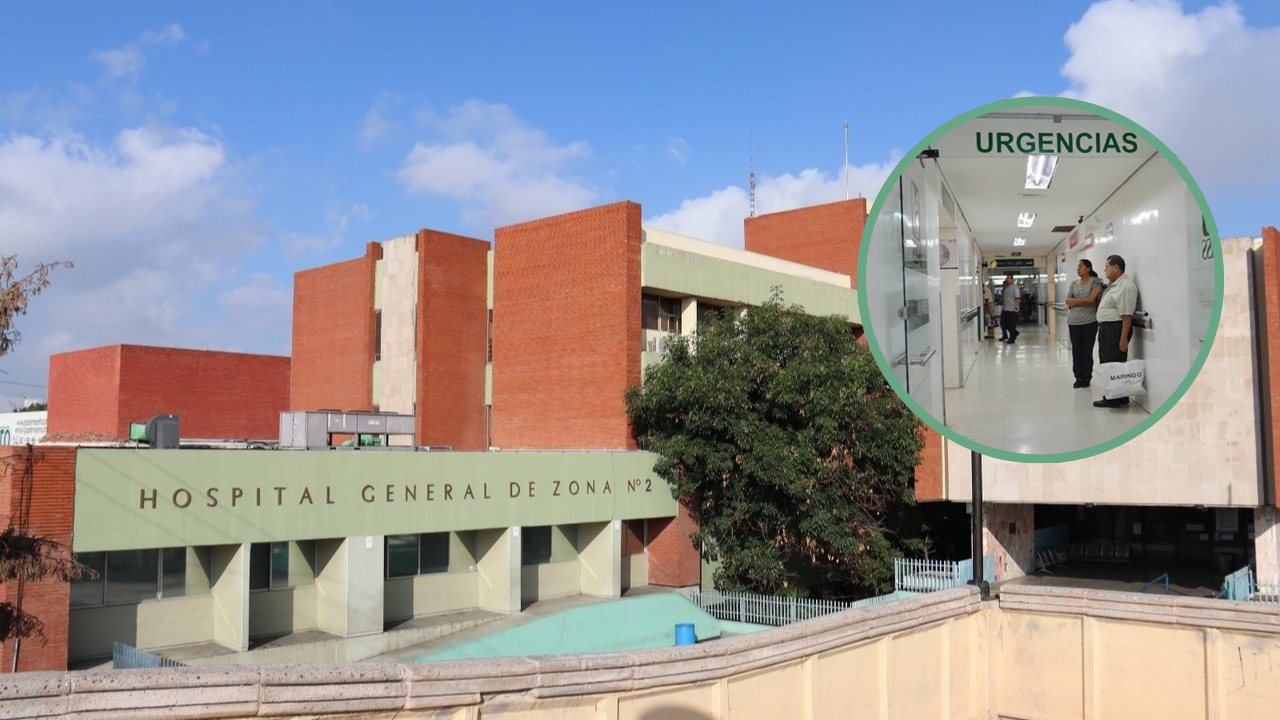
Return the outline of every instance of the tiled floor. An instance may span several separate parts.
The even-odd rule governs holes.
[[[973,441],[999,449],[1019,453],[1048,454],[1081,450],[1112,439],[1130,429],[1148,417],[1149,413],[1134,401],[1126,408],[1095,408],[1091,403],[1103,397],[1102,382],[1095,365],[1094,380],[1088,389],[1073,389],[1072,358],[1068,349],[1032,326],[1024,326],[1016,342],[1011,345],[995,340],[983,340],[979,348],[977,361],[963,388],[946,390],[946,425]]]

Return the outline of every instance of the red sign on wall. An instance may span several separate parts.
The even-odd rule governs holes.
[[[1092,247],[1094,243],[1094,237],[1092,233],[1091,233],[1086,236],[1085,240],[1084,249],[1088,249]]]
[[[1078,243],[1078,230],[1077,232],[1073,232],[1069,238],[1069,249],[1074,250]]]

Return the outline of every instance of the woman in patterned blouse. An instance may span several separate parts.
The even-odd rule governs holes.
[[[1076,379],[1073,388],[1088,388],[1092,377],[1093,361],[1093,350],[1098,330],[1098,324],[1096,316],[1097,303],[1104,287],[1088,259],[1081,259],[1077,266],[1078,281],[1070,284],[1066,303],[1069,309],[1068,322],[1073,358],[1073,372]]]

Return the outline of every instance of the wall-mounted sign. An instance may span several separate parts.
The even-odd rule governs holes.
[[[0,445],[22,445],[39,443],[46,433],[47,419],[47,411],[31,411],[0,414]]]
[[[956,239],[942,239],[939,248],[939,255],[940,269],[959,269],[959,259],[956,252]]]
[[[1069,249],[1074,250],[1077,246],[1079,237],[1078,235],[1078,231],[1072,233],[1069,237]]]
[[[1137,134],[1130,131],[1120,135],[1110,132],[1053,133],[1049,132],[1029,133],[987,132],[975,132],[977,152],[985,154],[993,153],[1061,155],[1070,153],[1093,154],[1115,153],[1122,154],[1132,154],[1138,152]]]
[[[1113,239],[1113,223],[1109,221],[1106,225],[1105,241],[1109,241]]]
[[[77,453],[73,550],[77,552],[267,542],[308,537],[331,538],[671,517],[677,509],[668,486],[651,471],[657,456],[641,452],[532,453],[473,452],[432,453],[193,450],[81,450]]]
[[[1060,262],[1065,265],[1066,261],[1066,254],[1067,253],[1063,252],[1060,257]]]
[[[1088,249],[1092,247],[1094,243],[1094,235],[1090,232],[1085,238],[1083,249]]]
[[[995,269],[1035,267],[1035,258],[1006,258],[1004,259],[997,259],[995,262]]]

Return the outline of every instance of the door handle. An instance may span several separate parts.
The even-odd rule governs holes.
[[[928,363],[935,353],[936,355],[936,350],[930,347],[921,352],[917,358],[910,361],[910,365],[916,365],[923,366]]]

